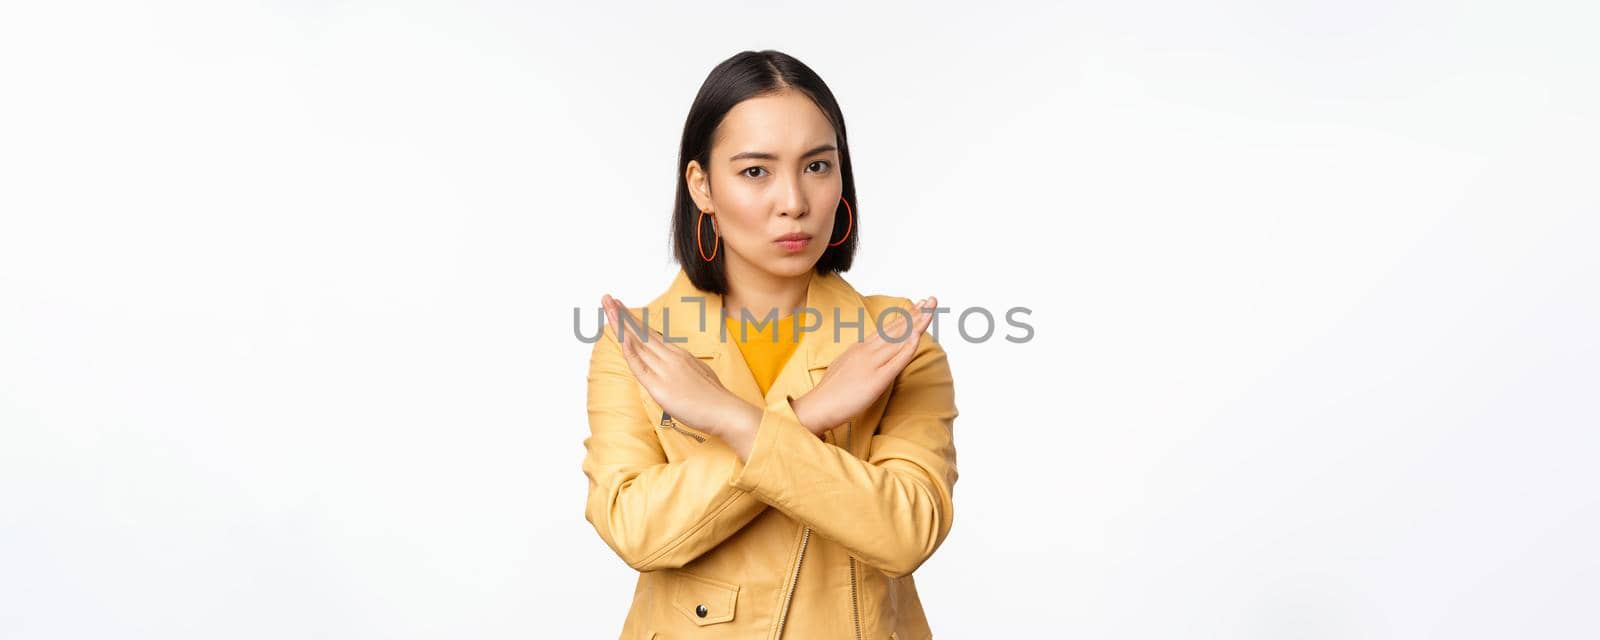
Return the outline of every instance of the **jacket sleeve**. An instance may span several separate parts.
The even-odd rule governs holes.
[[[910,574],[926,561],[946,538],[953,524],[953,487],[958,477],[952,425],[958,413],[954,400],[953,382],[943,348],[924,333],[912,359],[893,383],[888,403],[865,461],[841,448],[818,441],[797,419],[789,396],[773,401],[764,410],[752,450],[730,484],[753,495],[848,549],[855,556],[894,578]]]
[[[655,433],[655,423],[645,416],[637,382],[610,333],[602,333],[592,352],[589,369],[587,407],[591,434],[584,440],[586,455],[582,465],[589,482],[585,516],[606,544],[631,567],[641,572],[680,567],[720,544],[768,506],[727,483],[743,464],[728,446],[719,446],[682,460],[669,462]]]

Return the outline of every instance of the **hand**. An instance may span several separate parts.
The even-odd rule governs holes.
[[[689,426],[721,437],[733,431],[735,426],[750,422],[750,412],[758,410],[726,389],[710,367],[674,343],[668,343],[660,333],[645,326],[639,318],[619,301],[603,294],[602,305],[606,313],[608,333],[619,342],[625,360],[633,373],[654,400],[672,417]],[[631,320],[628,327],[618,322],[621,313],[628,313]],[[644,327],[649,335],[643,339],[637,334],[638,327]]]
[[[884,392],[914,356],[921,337],[932,321],[936,298],[928,297],[915,304],[910,336],[895,343],[884,338],[888,336],[898,339],[907,332],[905,314],[896,313],[866,340],[857,343],[835,358],[817,387],[791,403],[806,429],[820,435],[842,424],[863,411]]]

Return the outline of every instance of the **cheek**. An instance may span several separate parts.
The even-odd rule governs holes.
[[[749,189],[730,189],[720,194],[716,201],[719,225],[726,235],[737,238],[749,235],[752,230],[760,231],[764,221],[766,207],[760,195]]]
[[[747,221],[760,214],[766,207],[766,195],[759,190],[748,185],[739,185],[738,187],[726,189],[717,200],[719,210],[728,214],[730,218],[740,218]]]
[[[719,227],[725,239],[735,244],[743,244],[751,238],[765,234],[763,216],[753,210],[736,205],[732,207],[723,207],[718,218]]]

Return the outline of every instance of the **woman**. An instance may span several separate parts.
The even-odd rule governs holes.
[[[932,637],[911,574],[943,543],[953,523],[952,489],[957,477],[952,429],[957,410],[945,352],[926,332],[937,301],[860,294],[838,274],[850,266],[861,228],[842,113],[828,88],[814,72],[790,56],[771,50],[739,53],[716,67],[702,85],[688,116],[682,141],[672,233],[680,270],[668,290],[640,309],[603,295],[607,329],[593,347],[588,378],[589,435],[583,469],[589,480],[586,516],[604,542],[640,574],[621,638],[839,638],[921,640]]]

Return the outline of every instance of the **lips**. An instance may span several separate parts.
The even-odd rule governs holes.
[[[808,234],[796,232],[782,235],[774,241],[779,247],[790,253],[797,253],[804,250],[812,237]]]

